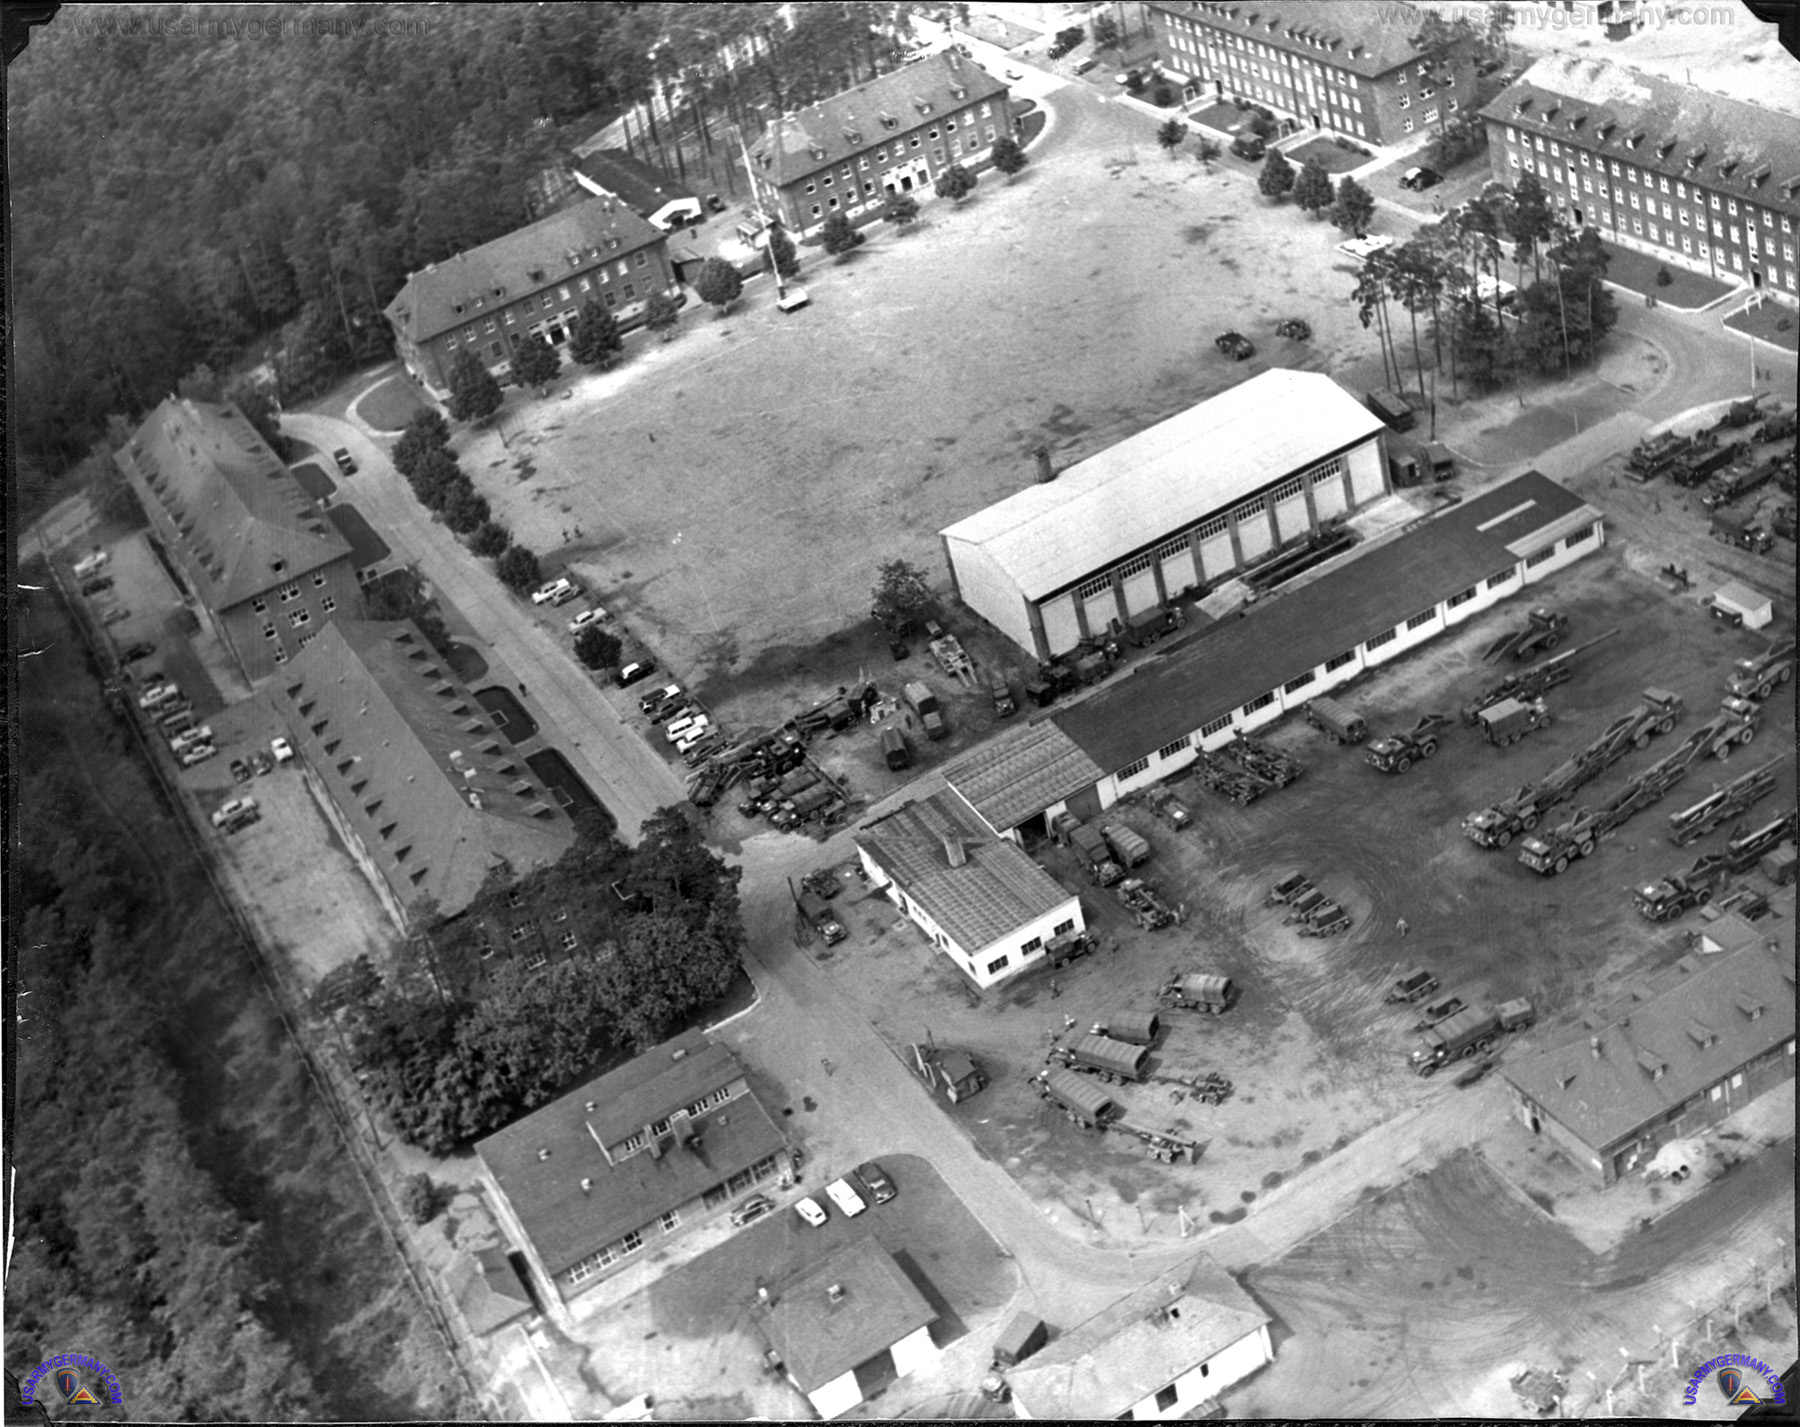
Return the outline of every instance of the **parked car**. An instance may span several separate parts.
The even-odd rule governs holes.
[[[156,647],[153,643],[143,642],[137,642],[125,648],[120,655],[121,664],[131,664],[150,657],[155,653]]]
[[[870,1161],[857,1166],[853,1174],[877,1205],[888,1202],[895,1197],[897,1190],[892,1180],[878,1163]]]
[[[656,671],[657,665],[653,658],[645,658],[629,662],[620,667],[615,677],[617,684],[622,688],[637,682]]]
[[[1251,342],[1241,334],[1234,331],[1228,331],[1215,338],[1215,345],[1221,353],[1237,361],[1245,360],[1254,354],[1254,348]]]
[[[250,760],[256,776],[264,776],[272,772],[275,766],[275,761],[271,754],[264,751],[258,750],[250,755]]]
[[[1077,63],[1074,67],[1074,74],[1079,75],[1089,72],[1097,66],[1099,62],[1097,58],[1090,56]]]
[[[209,743],[196,744],[179,755],[179,761],[182,767],[192,767],[217,755],[217,748]]]
[[[708,210],[716,215],[726,212],[728,206],[718,193],[707,194],[705,201]]]
[[[115,581],[109,576],[97,576],[84,581],[80,586],[80,593],[85,596],[92,596],[112,588]]]
[[[105,613],[101,621],[102,627],[108,627],[122,622],[130,616],[130,611],[122,607],[115,607]]]
[[[744,1200],[731,1211],[730,1222],[738,1228],[749,1224],[773,1211],[775,1207],[774,1201],[764,1194],[757,1193]]]
[[[293,748],[289,740],[281,735],[271,739],[270,750],[276,764],[282,764],[292,760],[295,756]]]
[[[151,710],[180,696],[180,689],[172,683],[157,683],[146,688],[139,696],[138,705],[141,710]]]
[[[1276,330],[1278,335],[1286,339],[1298,341],[1309,341],[1313,331],[1305,319],[1289,318],[1278,322]]]
[[[94,574],[111,560],[109,553],[103,550],[97,549],[76,561],[73,567],[73,574],[78,580],[85,579]]]
[[[203,724],[174,733],[169,740],[172,751],[179,753],[197,743],[212,741],[214,736],[211,727]]]
[[[638,701],[640,710],[646,717],[654,718],[659,707],[679,698],[684,693],[679,683],[671,683],[640,696]]]
[[[1442,181],[1442,176],[1436,171],[1426,166],[1415,166],[1405,171],[1400,180],[1400,187],[1415,191],[1422,191],[1430,188]]]
[[[578,634],[588,626],[605,620],[607,616],[604,610],[598,607],[594,607],[580,613],[568,622],[567,628],[570,634]]]
[[[809,1195],[797,1202],[794,1207],[797,1214],[804,1223],[813,1227],[823,1226],[828,1220],[828,1211]]]
[[[247,796],[232,799],[223,804],[211,814],[212,825],[218,828],[224,827],[230,822],[246,813],[256,813],[258,806],[255,799]]]
[[[532,593],[531,599],[534,605],[559,605],[577,597],[580,592],[577,586],[565,576],[548,582]]]
[[[358,469],[347,448],[339,448],[333,452],[333,458],[340,473],[345,476],[353,475]]]
[[[1388,235],[1379,235],[1371,236],[1360,235],[1356,237],[1336,245],[1336,251],[1359,260],[1363,260],[1393,245],[1394,239]]]
[[[247,762],[240,758],[234,758],[229,765],[229,769],[234,782],[241,783],[250,781],[253,776],[252,770]]]
[[[840,1178],[827,1185],[826,1192],[829,1199],[848,1217],[852,1217],[864,1211],[867,1206],[865,1202],[856,1192],[845,1178]]]

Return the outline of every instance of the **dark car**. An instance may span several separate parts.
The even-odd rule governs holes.
[[[730,1216],[732,1224],[738,1228],[749,1224],[773,1211],[776,1205],[767,1195],[759,1193],[751,1196],[734,1208]]]
[[[624,687],[633,684],[655,672],[657,667],[655,660],[647,657],[624,664],[617,672],[616,681],[619,686]]]
[[[230,773],[235,783],[249,782],[253,775],[251,768],[243,759],[235,758],[229,764]]]
[[[1239,362],[1254,355],[1254,348],[1251,342],[1241,334],[1234,331],[1229,331],[1218,336],[1215,340],[1215,345],[1221,353]]]
[[[333,458],[341,474],[346,476],[354,474],[358,468],[347,448],[340,448],[333,452]]]
[[[1420,191],[1431,188],[1442,181],[1442,175],[1430,168],[1421,166],[1408,169],[1400,178],[1400,186],[1409,190]]]
[[[155,652],[156,647],[153,643],[139,642],[129,646],[121,652],[120,659],[122,664],[131,664],[152,656]]]
[[[1303,319],[1289,318],[1278,323],[1276,330],[1278,335],[1291,340],[1302,341],[1309,340],[1312,334],[1310,324]]]
[[[720,195],[714,193],[706,196],[705,202],[708,209],[716,215],[727,211],[727,205]]]
[[[115,583],[111,577],[103,576],[97,576],[82,583],[79,588],[82,595],[89,596],[111,589]]]
[[[853,1174],[876,1204],[886,1203],[895,1197],[897,1190],[892,1180],[877,1162],[869,1161],[856,1167]]]

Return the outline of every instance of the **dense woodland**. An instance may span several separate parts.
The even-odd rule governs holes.
[[[65,6],[8,71],[16,351],[12,403],[28,498],[102,436],[108,415],[141,416],[199,364],[225,374],[272,359],[285,400],[388,348],[380,312],[412,270],[498,236],[541,213],[571,146],[624,112],[635,116],[629,135],[640,149],[677,140],[708,149],[735,124],[752,137],[773,113],[833,92],[898,62],[888,37],[910,6],[885,0],[835,0],[794,7],[791,28],[772,4],[681,3],[423,6],[268,6],[230,15],[261,21],[258,35],[207,31],[208,10],[179,12],[202,27],[198,35],[145,34],[176,14],[165,7]]]

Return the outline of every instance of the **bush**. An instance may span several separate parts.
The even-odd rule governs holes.
[[[1157,107],[1170,107],[1174,102],[1174,93],[1172,89],[1167,83],[1159,81],[1153,88],[1150,102]]]
[[[852,251],[864,242],[864,234],[852,226],[844,214],[836,213],[827,219],[821,231],[821,241],[826,253],[832,256],[841,256]]]
[[[440,1207],[440,1196],[438,1188],[427,1173],[422,1171],[407,1177],[403,1182],[398,1195],[400,1206],[413,1224],[423,1226],[436,1217]]]
[[[503,584],[516,592],[528,593],[543,583],[540,565],[535,553],[526,547],[515,545],[505,551],[499,558],[496,565],[496,574]]]
[[[511,531],[502,524],[488,520],[475,531],[469,542],[472,553],[483,558],[497,558],[506,552],[511,544]]]
[[[461,535],[471,535],[488,523],[491,515],[489,502],[466,481],[454,489],[444,511],[445,522],[454,533]]]
[[[1673,281],[1672,275],[1666,266],[1659,266],[1654,280],[1657,287],[1664,287],[1671,285]]]
[[[643,320],[647,329],[659,333],[663,341],[668,341],[673,335],[673,329],[679,315],[679,307],[673,298],[662,292],[655,292],[647,299]]]
[[[607,631],[597,624],[589,624],[581,630],[575,641],[574,652],[579,661],[591,671],[617,666],[622,653],[622,644],[618,637]]]

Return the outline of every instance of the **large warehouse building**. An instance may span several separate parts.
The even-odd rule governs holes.
[[[1388,492],[1381,422],[1327,376],[1276,368],[1079,462],[1050,481],[1026,488],[940,532],[955,592],[962,601],[1039,660],[1047,660],[1190,591],[1209,588],[1333,520]]]
[[[1006,836],[1043,835],[1048,816],[1065,808],[1083,819],[1192,762],[1200,754],[1265,725],[1425,642],[1601,547],[1605,539],[1599,511],[1534,470],[1347,558],[1318,578],[1240,617],[1207,625],[1075,703],[1005,732],[982,753],[945,766],[945,779],[993,832]]]

